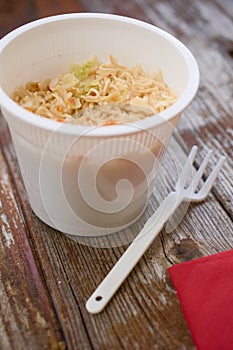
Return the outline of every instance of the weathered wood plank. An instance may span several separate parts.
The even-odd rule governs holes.
[[[46,288],[43,282],[28,241],[23,220],[12,185],[11,177],[7,165],[4,160],[1,152],[0,155],[0,260],[0,297],[1,301],[0,306],[0,349],[17,349],[21,348],[46,349],[49,347],[52,349],[64,349],[65,345],[61,331],[49,296]]]
[[[83,12],[85,8],[81,4],[79,1],[71,0],[57,0],[52,2],[44,0],[33,0],[35,1],[25,0],[21,1],[13,0],[11,1],[1,0],[0,5],[0,37],[1,37],[19,26],[39,18],[65,13],[78,12]]]
[[[35,0],[34,3],[35,8],[37,17],[45,17],[58,14],[76,12],[80,12],[84,11],[84,7],[81,5],[79,1],[71,0],[65,0],[67,1],[62,0],[58,0],[51,2],[46,1],[48,0]]]
[[[34,11],[33,10],[33,6],[31,6],[31,2],[29,0],[21,1],[14,0],[10,1],[5,1],[5,0],[0,2],[0,37],[1,37],[6,34],[10,31],[25,23],[26,23],[34,19],[35,15]]]

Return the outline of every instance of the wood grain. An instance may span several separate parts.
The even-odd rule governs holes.
[[[65,13],[79,12],[83,12],[85,8],[80,3],[80,2],[73,0],[65,0],[67,1],[62,0],[52,1],[42,0],[38,0],[34,2],[35,4],[35,8],[36,14],[38,17],[42,17],[60,14]]]
[[[65,344],[63,340],[62,332],[56,318],[47,289],[41,278],[40,271],[37,266],[31,249],[29,244],[25,226],[13,187],[8,167],[4,160],[2,153],[0,153],[0,223],[1,230],[0,243],[0,269],[1,273],[0,280],[0,330],[1,334],[0,341],[0,349],[17,349],[20,343],[20,348],[46,349],[48,346],[52,349],[65,349]]]
[[[39,17],[65,12],[84,11],[115,13],[141,19],[156,25],[175,35],[189,47],[197,59],[201,74],[200,88],[197,96],[180,121],[163,162],[160,174],[148,207],[142,218],[129,229],[123,232],[121,237],[114,237],[116,247],[100,248],[107,243],[103,240],[83,241],[84,245],[72,240],[41,222],[32,211],[29,204],[6,122],[0,117],[0,225],[1,229],[0,242],[0,298],[0,349],[84,349],[143,349],[194,349],[194,345],[184,318],[174,289],[166,269],[171,265],[232,248],[233,184],[232,158],[233,98],[232,42],[233,22],[232,0],[184,1],[180,0],[172,1],[137,0],[131,1],[108,0],[70,1],[11,1],[1,0],[0,5],[0,36],[17,26]],[[206,201],[202,203],[181,206],[151,246],[105,310],[100,315],[89,315],[85,308],[85,302],[127,247],[127,238],[135,236],[161,200],[172,188],[193,144],[197,144],[201,150],[194,166],[198,167],[209,147],[215,151],[210,167],[214,164],[220,154],[225,154],[228,158]]]

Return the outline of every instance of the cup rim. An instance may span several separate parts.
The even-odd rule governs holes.
[[[171,121],[175,116],[181,114],[191,102],[195,96],[199,86],[200,76],[198,65],[191,51],[180,41],[171,34],[152,24],[130,17],[111,14],[99,13],[86,13],[73,13],[63,14],[41,18],[23,25],[6,34],[0,41],[0,55],[6,46],[13,40],[25,32],[48,23],[63,21],[63,20],[84,18],[89,19],[104,19],[132,24],[156,33],[167,40],[175,46],[180,52],[184,58],[187,64],[189,79],[188,83],[182,94],[175,103],[164,111],[160,113],[136,122],[128,124],[124,124],[93,127],[73,124],[66,124],[60,129],[61,123],[50,119],[44,118],[26,110],[11,99],[0,86],[0,105],[10,113],[15,115],[19,119],[33,126],[53,132],[53,131],[60,132],[71,135],[79,135],[88,132],[88,136],[106,137],[107,136],[116,136],[133,133],[141,129],[147,130],[155,127],[167,121]]]

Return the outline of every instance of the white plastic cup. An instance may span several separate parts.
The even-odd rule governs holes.
[[[3,114],[8,123],[30,203],[34,212],[42,221],[66,234],[77,236],[96,236],[116,232],[127,227],[139,218],[146,206],[156,178],[156,170],[174,129],[182,113],[195,96],[199,83],[199,71],[196,61],[188,49],[178,40],[164,31],[152,25],[130,18],[106,14],[84,13],[75,13],[44,18],[27,24],[9,33],[0,41],[0,102]],[[94,127],[87,127],[69,124],[63,124],[35,115],[16,104],[8,95],[18,86],[30,80],[42,80],[49,77],[53,77],[66,70],[71,63],[88,61],[95,54],[102,62],[107,62],[109,54],[113,54],[119,63],[130,67],[139,62],[145,71],[154,72],[160,67],[167,85],[179,93],[178,101],[162,113],[132,124]]]

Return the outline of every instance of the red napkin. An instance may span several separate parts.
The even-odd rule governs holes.
[[[194,342],[199,350],[233,350],[233,249],[227,251],[176,265],[169,268],[169,273],[179,298],[181,306],[193,337]]]

